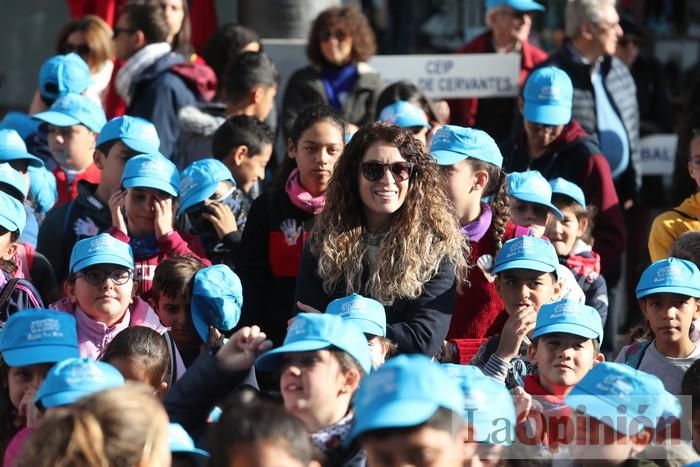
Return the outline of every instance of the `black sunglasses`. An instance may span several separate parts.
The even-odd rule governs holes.
[[[389,169],[396,182],[401,182],[409,178],[413,171],[414,165],[409,162],[397,162],[384,164],[379,162],[365,162],[360,165],[361,172],[364,178],[369,181],[372,182],[379,180],[383,177],[387,169]]]
[[[60,53],[64,55],[69,53],[74,52],[81,56],[89,55],[91,51],[90,47],[86,44],[81,44],[77,45],[66,43],[61,46]]]
[[[82,277],[90,284],[95,286],[102,285],[108,277],[115,285],[125,285],[133,276],[132,271],[124,268],[118,268],[111,270],[105,270],[98,268],[94,268],[76,274],[77,277]]]
[[[339,42],[343,42],[348,36],[344,31],[340,30],[333,32],[327,30],[320,32],[319,37],[322,42],[325,42],[329,40],[333,37]]]

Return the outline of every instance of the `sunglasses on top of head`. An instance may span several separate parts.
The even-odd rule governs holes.
[[[384,164],[379,162],[365,162],[360,165],[361,172],[364,178],[369,181],[372,182],[380,180],[388,169],[396,182],[401,182],[408,179],[413,172],[414,164],[403,161],[401,162],[397,162]]]

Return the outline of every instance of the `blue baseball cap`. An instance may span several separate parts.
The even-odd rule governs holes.
[[[356,326],[344,321],[341,317],[328,314],[308,313],[299,313],[294,319],[288,329],[283,345],[279,347],[268,351],[258,357],[255,363],[256,368],[263,371],[274,371],[282,367],[284,354],[321,350],[333,346],[347,353],[357,361],[366,373],[370,373],[372,367],[371,358],[366,338]]]
[[[9,163],[0,163],[0,183],[4,184],[10,187],[20,195],[25,198],[29,188],[28,186],[26,177],[21,173],[10,166]]]
[[[572,117],[573,89],[572,82],[567,73],[556,67],[551,66],[535,69],[527,79],[523,92],[524,104],[523,112],[526,119],[532,122],[545,125],[565,125],[569,123]]]
[[[77,333],[77,324],[75,318],[68,313],[45,309],[26,309],[11,315],[0,333],[0,352],[4,361],[10,366],[18,367],[42,363],[54,363],[70,358],[80,357]]]
[[[664,293],[670,293],[688,296],[697,298],[700,297],[700,272],[697,267],[692,261],[671,257],[665,259],[659,260],[653,263],[644,270],[636,288],[636,297],[639,299],[653,294]]]
[[[531,337],[534,339],[543,335],[557,333],[565,333],[596,340],[601,344],[603,339],[603,329],[600,316],[596,310],[589,306],[573,301],[564,300],[559,302],[544,304],[540,309],[537,315],[536,324]]]
[[[131,158],[126,162],[122,176],[121,182],[124,188],[148,188],[160,190],[174,197],[178,197],[178,188],[180,180],[180,175],[176,166],[162,154],[156,153],[143,154]]]
[[[624,364],[604,362],[594,366],[572,390],[565,398],[566,405],[607,425],[614,430],[628,436],[634,435],[646,428],[654,429],[664,413],[665,405],[658,400],[665,400],[666,391],[662,382],[658,377]]]
[[[529,236],[522,236],[511,239],[505,242],[495,258],[494,266],[492,270],[492,274],[497,274],[509,269],[526,269],[557,274],[557,267],[559,263],[556,251],[550,242],[539,237]]]
[[[91,237],[80,240],[74,245],[70,259],[70,272],[75,273],[83,270],[91,266],[103,264],[112,264],[134,270],[134,261],[131,246],[127,243],[117,239],[107,233],[103,233]]]
[[[211,196],[216,190],[219,183],[223,181],[230,181],[235,187],[236,183],[229,169],[220,161],[212,158],[206,158],[194,162],[184,169],[180,181],[179,189],[180,197],[180,204],[177,212],[177,216],[181,216],[189,208],[203,202]]]
[[[82,124],[90,130],[98,134],[106,122],[106,118],[103,109],[89,98],[79,94],[67,94],[59,97],[47,111],[36,114],[33,118],[37,119],[58,127],[67,127]]]
[[[581,188],[574,183],[560,177],[548,181],[550,185],[553,194],[557,194],[566,196],[574,200],[576,203],[585,208],[586,206],[585,196]]]
[[[22,232],[26,224],[26,212],[22,203],[7,193],[0,191],[0,226],[11,232],[17,231]]]
[[[27,161],[29,166],[40,167],[44,166],[43,160],[29,153],[24,141],[16,131],[11,129],[0,130],[0,163],[22,160]]]
[[[70,53],[65,55],[56,55],[48,59],[41,65],[39,73],[39,90],[41,95],[47,99],[54,100],[60,96],[72,93],[80,94],[87,89],[92,79],[88,65],[77,53]]]
[[[552,190],[549,184],[539,171],[533,170],[522,172],[512,172],[507,175],[507,194],[521,201],[528,202],[545,206],[559,219],[563,219],[563,216],[557,207],[552,204],[551,200]]]
[[[386,337],[386,312],[384,306],[378,301],[353,293],[351,295],[331,301],[326,308],[326,313],[339,316],[347,321],[356,325],[363,333],[377,336]]]
[[[206,462],[209,458],[209,453],[206,451],[195,447],[193,440],[180,423],[169,423],[168,428],[168,443],[171,453],[179,453],[190,454],[197,464],[198,466],[200,462]]]
[[[435,159],[438,165],[452,165],[469,158],[477,159],[502,168],[503,159],[500,150],[492,137],[482,130],[451,125],[444,125],[434,135],[429,152]]]
[[[22,112],[10,111],[0,121],[0,129],[11,129],[17,131],[17,132],[23,140],[37,132],[40,123],[27,114]]]
[[[49,211],[56,203],[58,198],[56,179],[53,173],[44,167],[37,167],[29,166],[28,171],[30,180],[28,198],[36,211],[42,213]]]
[[[160,142],[155,126],[149,121],[142,118],[125,115],[120,117],[113,118],[104,125],[96,141],[96,147],[110,141],[119,140],[130,149],[142,154],[159,152]]]
[[[355,396],[355,422],[349,437],[353,439],[367,432],[382,429],[412,427],[422,424],[432,417],[439,408],[445,408],[461,416],[465,406],[464,396],[457,383],[439,364],[420,354],[408,354],[395,357],[371,374],[364,378]]]
[[[472,365],[442,364],[446,371],[459,385],[465,399],[463,416],[466,421],[474,430],[474,440],[481,443],[508,445],[512,444],[515,438],[516,415],[512,397],[505,385],[486,375],[477,367]]]
[[[379,116],[379,121],[392,123],[402,128],[421,127],[430,128],[430,124],[424,111],[415,105],[402,100],[393,103],[383,108]]]
[[[233,329],[239,321],[243,302],[242,284],[239,278],[227,265],[220,264],[200,269],[194,276],[191,307],[193,324],[202,341],[207,343],[209,334],[209,324],[220,330],[227,331]]]
[[[532,0],[486,0],[486,11],[496,7],[504,6],[509,7],[517,11],[525,12],[534,11],[544,11],[546,7]]]
[[[35,396],[35,402],[40,402],[45,408],[49,408],[71,404],[83,397],[96,392],[124,385],[125,380],[121,373],[112,365],[85,357],[80,358],[70,358],[59,362],[50,369]]]

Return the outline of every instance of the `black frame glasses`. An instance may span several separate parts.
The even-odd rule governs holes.
[[[133,271],[125,268],[117,268],[109,270],[94,268],[76,273],[76,277],[82,277],[90,284],[95,286],[102,285],[108,277],[115,285],[123,285],[133,278]]]
[[[90,55],[91,49],[87,44],[82,44],[76,45],[68,43],[64,43],[60,49],[60,53],[65,55],[66,54],[73,52],[81,56],[85,56]]]
[[[337,30],[333,32],[329,30],[324,30],[326,31],[321,31],[319,35],[319,39],[323,42],[327,41],[334,37],[338,42],[342,42],[350,36],[346,32],[341,30]]]
[[[373,161],[361,163],[360,168],[362,174],[365,179],[371,182],[379,181],[385,175],[387,168],[397,183],[404,181],[410,178],[413,172],[414,167],[413,163],[404,161],[389,163],[384,163]]]

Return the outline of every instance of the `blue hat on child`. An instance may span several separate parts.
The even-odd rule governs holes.
[[[233,329],[240,319],[243,296],[242,287],[240,279],[228,266],[222,264],[200,269],[194,276],[191,307],[193,323],[196,330],[203,342],[207,343],[209,334],[209,326],[211,325],[220,330],[227,331]]]
[[[558,177],[549,181],[550,186],[553,194],[557,194],[566,196],[574,200],[576,203],[585,208],[586,206],[585,196],[581,188],[577,185],[563,178]]]
[[[402,128],[421,127],[430,128],[430,124],[424,111],[417,106],[406,101],[401,100],[393,103],[383,108],[379,116],[379,121],[392,123]]]
[[[664,400],[666,391],[662,382],[658,377],[623,364],[604,362],[594,366],[572,390],[565,398],[566,405],[607,425],[616,431],[628,436],[636,434],[647,428],[654,429],[664,413],[664,403],[659,403],[660,398]]]
[[[72,93],[59,97],[47,111],[36,114],[34,118],[59,127],[67,127],[82,124],[90,130],[98,134],[106,122],[106,118],[103,109],[96,103],[86,96]]]
[[[0,352],[4,361],[10,366],[15,367],[44,363],[58,362],[70,358],[80,357],[78,343],[76,319],[68,313],[44,309],[26,309],[11,315],[0,333]]]
[[[506,270],[515,269],[528,269],[543,272],[551,272],[557,275],[557,267],[559,263],[556,251],[550,242],[539,237],[529,236],[522,236],[511,239],[505,242],[496,256],[492,274],[497,274]]]
[[[56,204],[58,197],[55,175],[44,167],[37,167],[29,166],[28,170],[30,181],[28,197],[35,210],[41,213],[45,213],[49,210]]]
[[[517,11],[525,12],[534,11],[541,11],[546,10],[544,6],[532,0],[486,0],[486,11],[496,7],[503,6],[509,7]]]
[[[203,202],[211,196],[216,190],[219,183],[223,181],[229,181],[235,186],[236,184],[229,169],[220,161],[212,158],[208,158],[195,161],[183,170],[179,186],[180,200],[180,205],[176,214],[180,216],[189,208]]]
[[[288,353],[313,351],[325,349],[333,346],[349,354],[358,362],[366,373],[370,373],[372,367],[370,354],[366,337],[356,326],[344,321],[341,317],[328,314],[308,313],[299,313],[294,319],[288,329],[283,345],[279,347],[268,351],[258,357],[255,363],[256,368],[263,371],[275,371],[283,365],[283,356]]]
[[[26,161],[30,166],[39,167],[43,167],[44,165],[42,160],[28,152],[25,142],[15,130],[8,129],[0,130],[0,163],[22,160]]]
[[[63,360],[52,367],[36,393],[35,401],[41,403],[45,408],[49,408],[71,404],[83,397],[96,392],[124,385],[125,381],[121,373],[112,365],[86,357]]]
[[[546,179],[537,170],[522,172],[512,172],[507,175],[507,194],[521,201],[544,205],[559,219],[563,219],[562,213],[551,202],[552,189]]]
[[[23,140],[37,132],[40,123],[24,112],[10,111],[0,121],[0,129],[11,129],[17,131],[17,132]]]
[[[463,415],[467,423],[473,427],[475,441],[482,443],[505,445],[511,445],[515,438],[516,415],[512,397],[504,385],[485,375],[478,367],[471,365],[443,364],[447,372],[459,385],[465,398]]]
[[[74,245],[70,259],[70,272],[75,273],[85,269],[91,266],[103,264],[112,264],[134,270],[134,262],[132,250],[129,244],[117,239],[107,233],[103,233],[91,237],[80,240]]]
[[[0,191],[0,226],[5,229],[11,232],[17,231],[22,232],[26,224],[26,212],[22,203],[8,194]]]
[[[351,323],[356,325],[363,333],[377,336],[386,337],[386,312],[384,306],[378,301],[353,293],[351,295],[331,301],[326,308],[326,313],[332,315],[336,315]]]
[[[603,329],[601,319],[599,314],[594,308],[577,302],[564,300],[559,302],[544,304],[540,309],[537,315],[536,324],[532,336],[533,339],[547,334],[560,333],[570,334],[596,340],[601,344],[603,339]]]
[[[665,259],[659,260],[653,263],[644,270],[636,288],[636,297],[639,299],[653,294],[666,293],[670,293],[688,296],[697,298],[700,297],[700,272],[695,264],[690,261],[678,258],[671,257]]]
[[[110,141],[119,140],[130,149],[142,154],[159,152],[160,142],[155,126],[149,121],[143,118],[126,115],[114,118],[105,124],[100,133],[95,144],[98,146]]]
[[[523,114],[528,121],[544,125],[564,125],[569,123],[572,117],[573,89],[572,82],[567,73],[557,67],[549,66],[536,69],[531,73],[526,82],[523,93],[524,101]]]
[[[163,155],[158,152],[140,155],[130,158],[125,165],[121,181],[124,188],[148,188],[160,190],[174,197],[178,197],[178,188],[180,180],[179,172],[174,164]]]
[[[445,125],[438,130],[433,137],[429,153],[435,158],[438,165],[452,165],[469,158],[477,159],[502,168],[503,158],[499,149],[492,137],[482,130],[451,125]]]
[[[41,95],[48,99],[53,100],[63,95],[70,93],[75,93],[79,94],[85,91],[89,85],[92,79],[88,65],[77,53],[70,53],[65,55],[56,55],[48,59],[41,65],[39,73],[39,90]]]
[[[171,453],[178,453],[191,454],[193,459],[197,462],[201,461],[204,462],[209,458],[209,453],[196,447],[191,437],[179,423],[169,423],[168,428],[168,443]]]
[[[17,192],[23,198],[25,198],[28,191],[27,180],[25,176],[18,171],[11,167],[9,163],[0,163],[0,183],[6,184]]]
[[[425,356],[417,354],[395,356],[373,373],[364,378],[355,396],[355,422],[350,435],[350,440],[369,431],[390,428],[400,428],[417,426],[427,421],[440,408],[448,409],[459,415],[463,414],[465,406],[464,396],[456,381],[452,379],[445,369]]]

